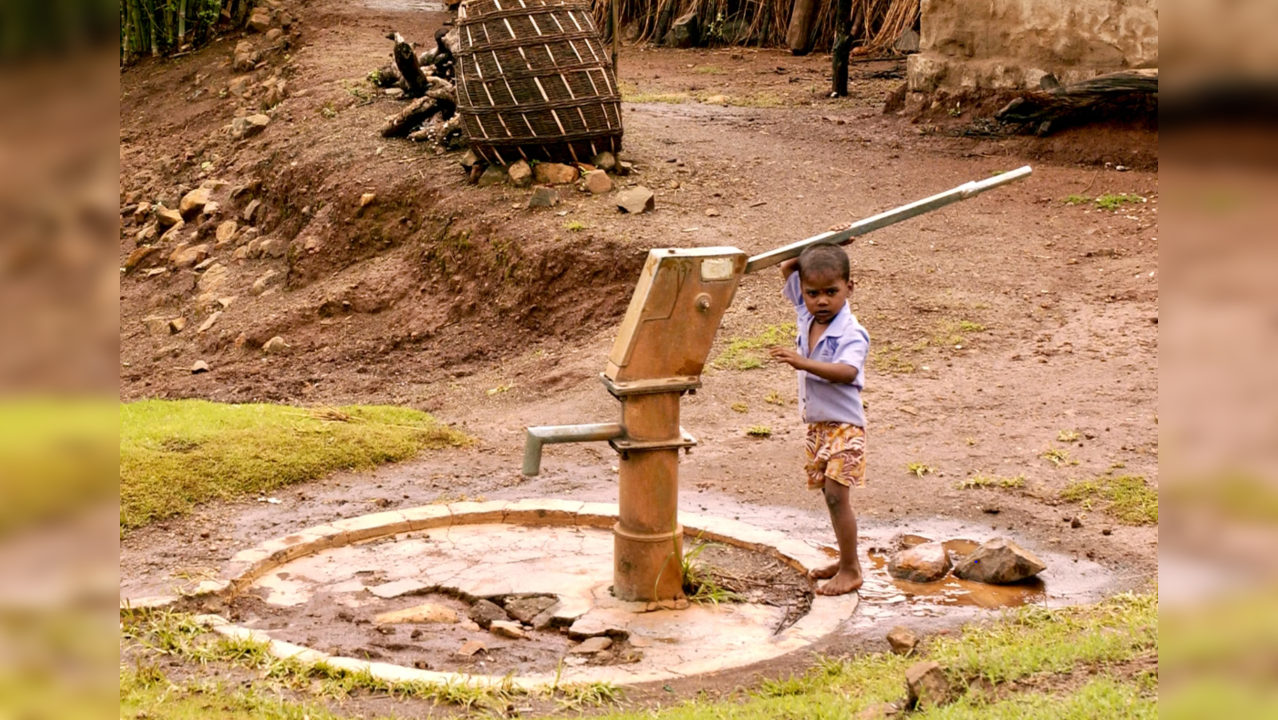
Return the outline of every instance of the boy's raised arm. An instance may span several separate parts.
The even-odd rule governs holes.
[[[792,274],[798,270],[798,257],[783,261],[779,266],[781,271],[783,280],[788,280],[791,274]]]

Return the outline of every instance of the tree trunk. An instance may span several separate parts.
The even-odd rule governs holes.
[[[422,97],[412,102],[403,110],[383,127],[381,134],[385,137],[397,137],[406,135],[418,125],[426,120],[438,110],[437,102],[434,98]]]
[[[667,0],[660,7],[652,41],[657,44],[663,44],[667,33],[674,18],[674,14],[677,8],[678,0]]]
[[[836,23],[835,38],[831,54],[832,62],[832,97],[845,97],[848,93],[848,69],[851,46],[851,28],[852,0],[836,0]]]
[[[793,55],[800,56],[805,55],[810,51],[812,30],[818,7],[817,0],[795,0],[794,6],[787,34],[787,44]]]

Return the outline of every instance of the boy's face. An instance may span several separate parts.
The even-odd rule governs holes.
[[[800,280],[803,297],[806,308],[819,324],[829,324],[844,306],[850,294],[850,289],[847,282],[836,273],[815,273],[810,276],[801,276]]]

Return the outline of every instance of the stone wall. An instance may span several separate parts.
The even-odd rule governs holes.
[[[1038,88],[1040,79],[1050,72],[1063,84],[1122,69],[1157,67],[1158,55],[1158,0],[921,0],[921,52],[909,57],[907,69],[909,89],[913,92]]]

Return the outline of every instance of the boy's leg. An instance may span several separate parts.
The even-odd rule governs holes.
[[[827,477],[823,491],[840,551],[840,559],[828,581],[816,589],[817,593],[823,595],[841,595],[859,590],[863,583],[862,570],[857,552],[857,522],[850,504],[850,488]],[[818,570],[815,574],[826,574]]]

